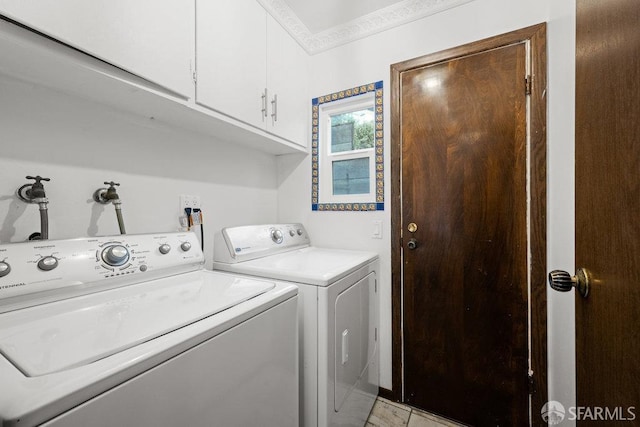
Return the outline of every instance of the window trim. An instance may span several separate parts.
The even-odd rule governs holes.
[[[374,137],[374,146],[370,148],[336,152],[332,152],[331,135],[331,116],[369,108],[373,108],[375,117],[375,93],[370,92],[355,98],[353,97],[337,101],[332,105],[320,110],[319,115],[320,132],[319,169],[319,198],[328,202],[341,204],[352,203],[368,203],[371,199],[371,195],[375,193],[375,133]],[[336,161],[358,159],[367,157],[369,165],[369,189],[368,193],[338,195],[333,194],[334,177],[333,172],[333,163]],[[324,142],[325,148],[321,147]],[[375,128],[375,118],[374,119],[374,130]]]
[[[384,210],[384,143],[383,114],[383,82],[379,81],[312,99],[312,211],[367,211]],[[374,107],[374,147],[365,149],[348,151],[343,153],[330,153],[330,145],[323,146],[323,136],[327,134],[327,117],[332,113],[357,109],[359,106],[370,105],[367,99],[356,99],[364,95],[372,99]],[[332,165],[331,160],[343,160],[366,157],[370,158],[370,192],[365,194],[339,195],[332,195]],[[335,105],[328,105],[335,102]]]

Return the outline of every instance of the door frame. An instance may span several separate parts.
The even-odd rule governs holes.
[[[391,229],[392,303],[392,390],[385,396],[399,402],[403,402],[403,352],[402,263],[401,160],[400,85],[402,72],[521,42],[530,42],[530,67],[532,75],[529,102],[529,132],[527,154],[529,169],[529,216],[530,300],[531,368],[533,375],[531,402],[531,418],[533,425],[543,425],[538,410],[548,401],[547,378],[547,362],[546,233],[547,197],[546,180],[547,176],[546,105],[547,74],[546,55],[546,22],[536,25],[391,65]]]

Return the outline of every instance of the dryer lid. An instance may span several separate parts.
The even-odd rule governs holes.
[[[211,272],[201,271],[175,276],[15,311],[0,315],[0,352],[28,377],[35,377],[87,364],[125,350],[213,315],[272,289],[276,285],[271,282],[211,274]]]
[[[214,262],[214,268],[222,270],[248,274],[267,278],[319,286],[328,286],[343,278],[378,258],[377,254],[370,252],[310,247],[300,249],[234,264]]]

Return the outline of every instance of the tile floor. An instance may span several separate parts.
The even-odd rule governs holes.
[[[366,425],[366,427],[463,427],[462,425],[440,417],[422,411],[418,409],[378,397],[373,407]]]

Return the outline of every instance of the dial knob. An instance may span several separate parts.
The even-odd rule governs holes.
[[[292,238],[293,237],[295,236],[295,232],[293,230],[289,230],[289,234]]]
[[[302,229],[297,229],[297,233],[300,237],[303,233]]]
[[[103,250],[102,255],[103,261],[107,264],[111,266],[119,266],[125,264],[129,259],[130,254],[127,248],[121,245],[113,245],[108,247]]]
[[[0,277],[3,277],[9,274],[11,270],[11,266],[5,261],[1,261],[3,262],[0,262]]]
[[[191,248],[191,243],[189,242],[183,242],[182,244],[181,242],[180,248],[185,252],[189,251]]]
[[[278,229],[274,229],[272,230],[271,231],[271,237],[274,242],[278,244],[282,243],[284,237],[282,231]]]
[[[165,243],[166,244],[162,244],[159,248],[160,253],[164,255],[169,253],[171,249],[171,247],[170,245]]]
[[[51,256],[45,256],[38,261],[37,266],[40,270],[45,271],[49,271],[55,269],[58,265],[58,261],[55,257]]]

